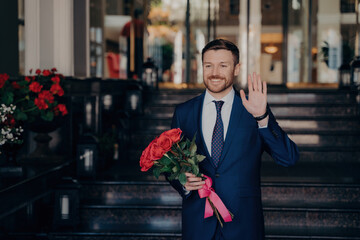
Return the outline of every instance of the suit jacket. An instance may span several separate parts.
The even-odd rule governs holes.
[[[299,157],[298,148],[288,137],[284,131],[280,128],[269,108],[269,120],[267,128],[259,129],[257,121],[246,111],[238,94],[236,91],[230,117],[229,125],[222,153],[218,167],[214,167],[204,141],[202,133],[202,109],[205,93],[177,106],[173,117],[172,128],[181,128],[184,136],[190,139],[196,134],[196,143],[198,147],[198,153],[206,156],[205,160],[200,163],[200,172],[210,177],[213,181],[213,188],[228,209],[235,215],[232,222],[225,223],[221,230],[224,239],[233,240],[255,240],[264,238],[264,224],[261,199],[260,176],[261,157],[264,150],[268,152],[277,163],[284,166],[289,166],[295,164]],[[196,190],[185,196],[184,187],[176,180],[169,183],[183,196],[182,218],[182,232],[184,240],[211,240],[217,228],[217,220],[215,216],[204,219],[205,198],[200,199]]]

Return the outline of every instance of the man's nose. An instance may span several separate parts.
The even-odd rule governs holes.
[[[219,75],[219,67],[218,66],[214,66],[212,70],[212,75]]]

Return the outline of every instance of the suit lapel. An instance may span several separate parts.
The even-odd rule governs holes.
[[[232,109],[230,117],[229,123],[225,140],[224,145],[218,166],[219,167],[224,160],[230,148],[231,143],[233,140],[235,136],[237,127],[238,127],[239,120],[243,114],[244,108],[241,102],[241,98],[235,93]]]

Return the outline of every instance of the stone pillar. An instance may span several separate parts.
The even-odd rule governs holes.
[[[317,32],[317,46],[319,53],[317,60],[317,82],[322,83],[334,83],[338,82],[338,69],[341,64],[341,55],[342,45],[341,34],[340,30],[341,24],[340,1],[336,0],[318,0],[318,13],[317,17],[318,21]],[[329,60],[327,64],[323,61],[323,56],[321,52],[321,48],[325,45],[325,40],[328,44],[328,54]]]
[[[90,0],[75,0],[74,3],[74,63],[74,75],[78,77],[89,77],[90,75],[90,38],[89,40],[90,32]]]
[[[19,71],[19,61],[18,38],[18,6],[17,1],[0,1],[0,9],[2,10],[0,16],[0,27],[1,31],[0,44],[0,73],[6,73],[12,76],[18,75]]]
[[[73,47],[74,43],[73,22],[73,0],[25,0],[25,74],[28,74],[30,69],[34,70],[38,68],[43,69],[50,69],[55,66],[58,70],[58,72],[71,77],[74,73],[74,54]]]
[[[248,0],[240,0],[239,27],[239,32],[240,36],[238,46],[239,46],[240,54],[241,71],[239,79],[239,84],[243,87],[247,85],[247,74],[252,74],[253,72],[260,73],[260,67],[261,45],[261,1],[259,0],[255,0],[249,1],[249,13],[247,4]],[[248,31],[247,20],[249,17],[249,33]]]

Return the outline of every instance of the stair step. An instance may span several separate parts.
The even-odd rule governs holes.
[[[286,168],[271,161],[263,161],[261,167],[261,181],[265,183],[313,183],[356,184],[360,184],[360,162],[306,162],[298,161],[294,166]],[[113,167],[107,171],[98,174],[98,180],[113,181],[125,180],[132,181],[150,181],[155,179],[152,175],[152,169],[144,173],[140,171],[139,161],[134,162],[121,165],[121,167]]]
[[[344,163],[360,162],[360,149],[354,148],[341,148],[337,147],[333,149],[332,148],[306,147],[300,147],[300,155],[299,162],[304,162],[308,163],[311,162],[332,163],[336,162],[339,163],[343,162]],[[130,156],[128,160],[131,163],[135,163],[138,167],[138,163],[143,149],[141,150],[130,150]],[[274,161],[268,153],[264,152],[262,158],[262,162],[272,162]]]
[[[330,116],[328,115],[335,116],[339,116],[350,115],[355,116],[357,112],[357,106],[354,104],[332,103],[331,104],[327,103],[321,104],[306,104],[300,103],[302,104],[271,104],[270,106],[273,113],[275,117],[284,116]],[[150,115],[148,114],[160,113],[171,117],[175,109],[175,105],[171,104],[167,104],[157,105],[154,104],[149,106],[145,109],[145,114]]]
[[[130,232],[150,232],[154,233],[161,232],[181,232],[181,209],[177,208],[169,209],[171,208],[110,208],[82,207],[80,210],[80,218],[82,227],[91,230]]]
[[[268,103],[296,103],[300,102],[307,103],[313,103],[346,102],[354,102],[356,94],[354,92],[334,90],[322,90],[318,91],[310,89],[302,90],[293,90],[289,89],[277,90],[269,88],[268,93]],[[184,102],[192,98],[201,94],[205,90],[195,90],[191,91],[181,90],[160,90],[162,91],[152,93],[151,98],[152,102],[163,102],[165,103],[170,101],[174,104]]]
[[[289,131],[288,134],[289,138],[295,142],[299,147],[304,147],[308,146],[315,147],[331,147],[335,146],[340,147],[360,147],[360,131],[356,130],[352,132],[349,131],[345,132],[330,132],[326,131],[315,133],[317,132],[309,132],[305,131],[303,132],[299,131]],[[130,139],[131,145],[135,148],[145,149],[151,141],[161,134],[161,131],[147,133],[146,131],[143,132],[133,133]]]
[[[360,185],[348,184],[329,184],[277,183],[263,183],[261,188],[263,205],[266,208],[281,208],[285,206],[289,208],[340,209],[347,209],[360,211]],[[123,206],[132,207],[144,205],[149,206],[162,206],[172,208],[181,206],[182,200],[180,196],[172,187],[169,183],[164,181],[150,182],[124,182],[120,181],[116,182],[94,182],[88,181],[82,183],[81,196],[82,204],[86,205],[105,206],[112,207]]]
[[[181,233],[148,233],[126,232],[97,232],[90,231],[86,232],[72,232],[66,233],[62,232],[58,233],[51,233],[52,237],[51,239],[58,240],[181,240]]]
[[[359,228],[346,228],[328,227],[306,226],[289,227],[281,226],[273,226],[271,227],[266,227],[266,239],[269,240],[290,240],[288,239],[295,240],[312,239],[323,240],[359,240],[360,232]]]
[[[47,237],[47,234],[23,233],[15,233],[9,234],[6,239],[17,240],[49,239],[49,237],[54,240],[128,240],[181,240],[181,233],[148,233],[126,232],[101,232],[87,231],[84,229],[83,231],[61,232],[50,232]],[[265,227],[265,240],[290,240],[288,239],[296,240],[308,239],[335,240],[360,240],[360,234],[358,228],[353,229],[349,228],[344,229],[342,228],[302,227]]]
[[[360,162],[360,150],[352,151],[351,150],[347,151],[342,151],[330,150],[321,151],[321,149],[313,148],[314,149],[305,150],[304,148],[300,148],[300,155],[299,162],[303,162],[310,163],[308,162],[329,163],[349,163]],[[272,162],[274,161],[270,155],[265,152],[262,157],[262,162]]]
[[[333,117],[317,118],[312,117],[312,118],[297,119],[285,118],[277,118],[277,121],[282,128],[287,132],[291,130],[308,131],[325,131],[334,132],[343,130],[344,131],[355,130],[359,131],[360,127],[360,122],[359,118],[337,117]],[[134,121],[137,131],[142,131],[146,130],[161,133],[162,131],[169,130],[171,125],[171,118],[158,118],[150,116],[145,116],[141,118]]]
[[[143,207],[135,206],[134,208],[130,207],[109,208],[102,206],[83,206],[80,210],[80,216],[83,229],[84,228],[96,231],[119,231],[134,232],[138,231],[145,232],[181,232],[181,209],[177,208],[163,207]],[[360,224],[359,210],[325,209],[295,208],[285,208],[264,208],[264,219],[266,227],[308,227],[337,228],[349,228],[356,229]]]

